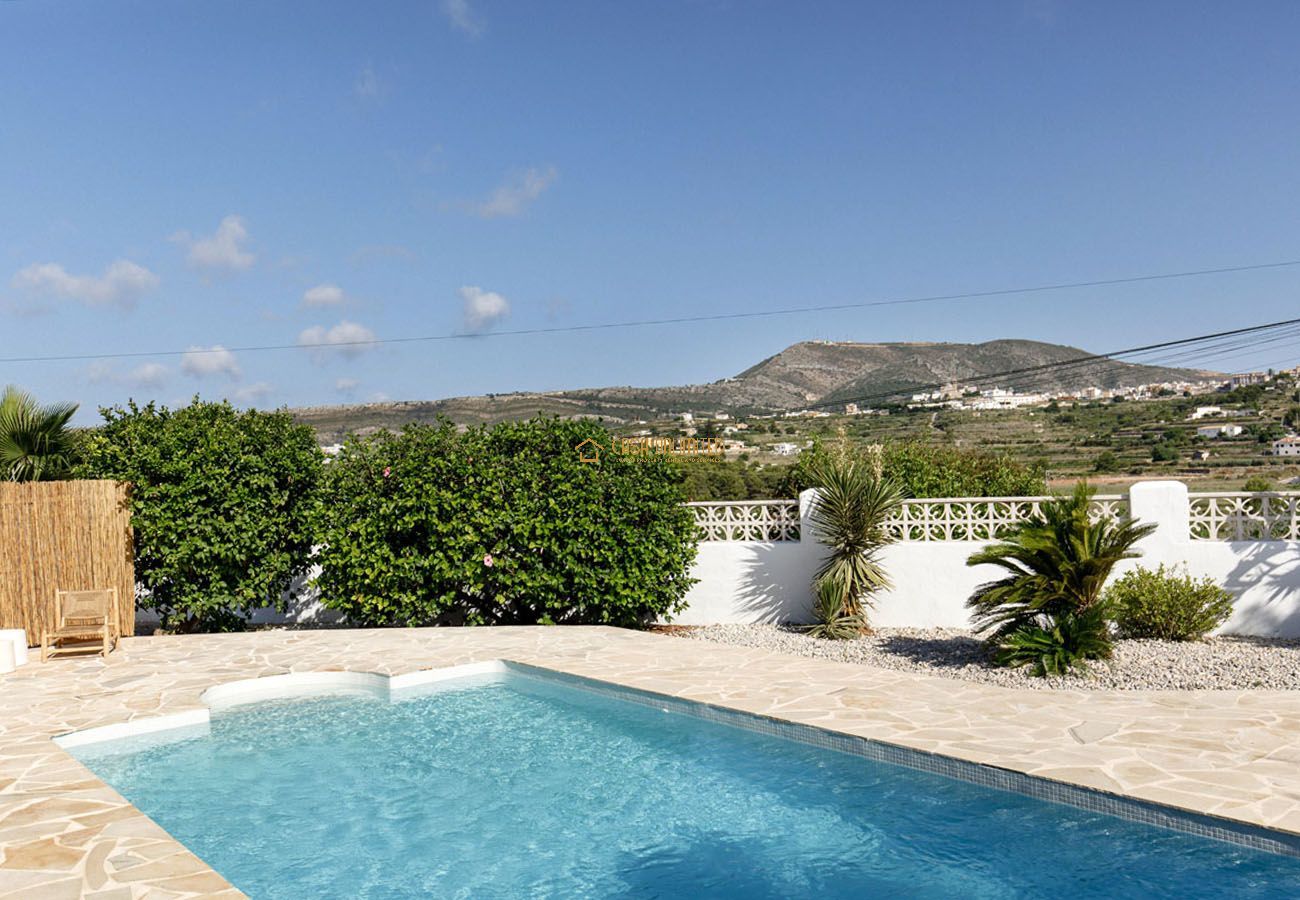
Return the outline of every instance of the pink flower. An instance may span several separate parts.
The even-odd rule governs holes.
[[[388,478],[391,474],[391,467],[385,467],[382,474],[384,478]]]
[[[492,567],[494,564],[494,560],[491,554],[489,553],[484,555],[483,560],[483,564],[488,567]]]

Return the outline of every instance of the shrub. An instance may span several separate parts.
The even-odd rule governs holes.
[[[697,533],[690,510],[682,505],[678,468],[662,455],[641,457],[612,452],[609,434],[593,422],[537,419],[460,432],[448,423],[349,439],[327,469],[321,503],[320,587],[323,602],[363,625],[499,624],[605,624],[633,626],[679,610],[691,581],[687,574],[696,552]],[[590,439],[599,447],[599,463],[583,464],[575,447]]]
[[[129,481],[137,579],[146,591],[140,602],[158,612],[165,626],[192,630],[238,628],[240,615],[263,606],[281,607],[283,594],[307,571],[312,542],[311,514],[323,458],[310,427],[296,424],[287,412],[238,411],[229,404],[195,401],[175,411],[152,405],[100,409],[106,424],[87,438],[82,475]]]
[[[1249,477],[1244,484],[1243,490],[1247,492],[1254,492],[1259,493],[1272,491],[1274,487],[1271,481],[1267,478],[1261,475],[1255,475]]]
[[[1139,567],[1123,575],[1107,591],[1107,603],[1114,608],[1116,621],[1120,635],[1129,638],[1146,638],[1181,641],[1198,640],[1223,623],[1232,614],[1233,596],[1209,578],[1194,579],[1188,574],[1165,569],[1161,564],[1155,570]]]
[[[1095,473],[1110,473],[1118,471],[1120,467],[1119,460],[1113,452],[1109,451],[1103,451],[1094,460],[1093,468]]]
[[[1099,603],[1081,610],[1047,618],[1041,622],[1023,625],[1005,636],[995,651],[993,659],[996,664],[1008,667],[1033,666],[1033,674],[1041,677],[1049,675],[1060,676],[1079,666],[1086,660],[1109,659],[1113,653],[1105,603]]]

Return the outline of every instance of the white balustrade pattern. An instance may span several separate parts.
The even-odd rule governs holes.
[[[770,501],[694,502],[687,504],[693,511],[704,541],[734,541],[767,542],[799,541],[801,531],[798,500],[774,500]]]
[[[1300,519],[1297,515],[1297,509],[1300,504],[1300,493],[1270,493],[1219,492],[1189,494],[1190,535],[1193,540],[1212,541],[1277,540],[1300,540]]]
[[[1053,497],[1003,497],[999,498],[947,498],[906,500],[885,527],[899,542],[935,541],[987,541],[1001,538],[1022,522],[1041,513],[1042,505]],[[768,501],[690,502],[704,541],[743,541],[754,542],[797,541],[801,539],[798,500]],[[1094,496],[1092,510],[1096,517],[1119,517],[1125,514],[1127,502],[1123,496]]]
[[[907,500],[885,526],[896,540],[903,542],[946,541],[985,541],[1001,539],[1026,520],[1041,515],[1043,505],[1056,498],[1046,497],[945,498]],[[1094,497],[1091,509],[1093,516],[1117,518],[1125,514],[1127,501],[1121,496],[1099,495]]]

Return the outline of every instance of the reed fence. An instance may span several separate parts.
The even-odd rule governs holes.
[[[131,529],[126,484],[112,481],[85,480],[13,484],[0,482],[0,628],[25,628],[30,642],[38,641],[43,625],[55,623],[55,591],[117,587],[118,602],[115,616],[121,635],[134,634],[135,592]]]

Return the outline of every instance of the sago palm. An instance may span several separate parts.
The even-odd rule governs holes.
[[[819,593],[824,584],[836,585],[843,597],[842,610],[844,615],[863,617],[870,594],[890,586],[890,581],[879,560],[880,551],[894,540],[885,523],[902,502],[901,494],[892,482],[880,476],[865,459],[843,458],[821,464],[813,471],[820,488],[809,517],[818,535],[831,551],[815,575]]]
[[[1008,572],[1007,577],[979,586],[966,603],[972,611],[976,631],[991,631],[989,642],[1000,645],[1008,635],[1027,626],[1048,626],[1099,604],[1104,584],[1117,562],[1139,556],[1133,545],[1154,530],[1155,525],[1141,524],[1130,518],[1092,517],[1090,510],[1093,491],[1081,482],[1072,494],[1044,504],[1041,515],[1025,522],[1007,539],[969,556],[968,565],[995,564]]]
[[[10,385],[0,397],[0,480],[17,481],[53,480],[68,475],[77,458],[76,437],[67,425],[79,406],[71,403],[41,405],[29,394]]]

